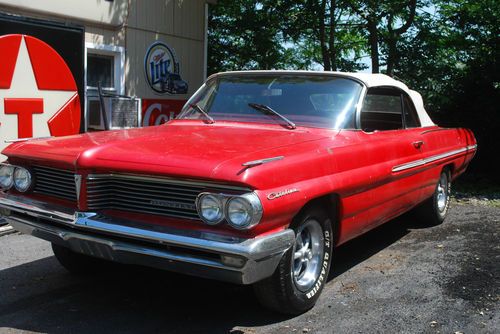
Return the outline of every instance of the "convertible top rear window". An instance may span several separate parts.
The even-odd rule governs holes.
[[[249,122],[272,123],[278,122],[273,114],[257,110],[250,104],[256,104],[269,107],[297,125],[324,128],[355,128],[355,110],[363,86],[355,80],[341,77],[313,75],[282,75],[227,75],[214,78],[205,84],[202,89],[189,100],[179,117],[186,119],[202,119],[206,117],[192,106],[196,105],[202,108],[214,121],[221,120]]]

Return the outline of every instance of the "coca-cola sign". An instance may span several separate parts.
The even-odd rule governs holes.
[[[175,117],[179,113],[186,101],[184,100],[162,99],[142,99],[142,126],[149,126],[160,125],[167,122]]]

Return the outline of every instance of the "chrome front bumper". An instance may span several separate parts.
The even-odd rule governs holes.
[[[251,284],[272,275],[283,255],[294,243],[295,233],[290,229],[251,239],[245,239],[204,232],[173,229],[167,227],[141,223],[103,216],[96,213],[78,212],[64,207],[5,193],[0,193],[0,212],[16,230],[67,247],[76,252],[117,262],[144,265],[209,278],[242,284]]]

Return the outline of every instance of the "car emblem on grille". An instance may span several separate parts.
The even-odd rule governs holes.
[[[184,209],[195,210],[196,208],[194,204],[176,202],[172,201],[160,200],[152,200],[151,199],[150,204],[163,207],[179,209]]]

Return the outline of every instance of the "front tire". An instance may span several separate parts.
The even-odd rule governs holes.
[[[106,271],[112,263],[101,259],[78,253],[74,252],[68,248],[52,243],[52,249],[56,258],[61,265],[68,271],[72,274],[77,275],[87,275],[100,272]]]
[[[283,256],[276,270],[272,276],[255,284],[254,289],[259,300],[266,308],[276,312],[295,315],[300,314],[312,308],[317,301],[326,283],[332,259],[333,244],[332,239],[332,224],[325,211],[317,207],[310,207],[297,216],[291,226],[296,234],[296,239],[294,244]]]

